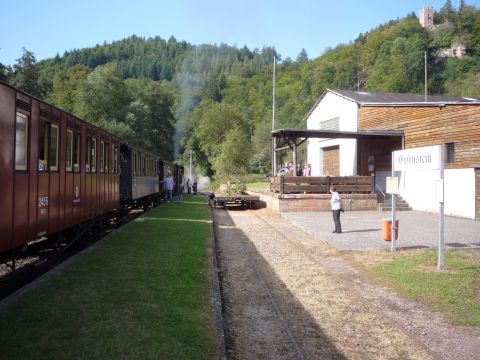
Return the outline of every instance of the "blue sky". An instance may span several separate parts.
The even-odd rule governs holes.
[[[264,0],[211,0],[198,1],[188,0],[133,0],[95,0],[70,1],[66,0],[25,0],[21,2],[4,0],[0,5],[0,63],[13,65],[22,54],[22,46],[34,53],[38,61],[77,48],[92,47],[98,44],[120,40],[133,34],[147,38],[157,36],[167,39],[171,36],[195,44],[226,44],[239,47],[246,45],[250,49],[274,46],[283,58],[290,57],[294,60],[303,47],[311,58],[319,57],[328,48],[354,40],[358,35],[390,20],[403,17],[413,11],[417,14],[422,6],[432,6],[438,11],[446,0],[399,0],[395,1],[377,0],[349,0],[345,1],[309,0]],[[466,0],[467,4],[479,7],[480,0]],[[452,0],[456,8],[461,0]]]

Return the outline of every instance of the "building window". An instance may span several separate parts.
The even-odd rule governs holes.
[[[15,170],[27,170],[27,160],[28,148],[27,144],[28,134],[28,117],[20,113],[16,113],[16,120],[15,157]]]
[[[66,171],[71,172],[73,168],[73,131],[68,129],[67,128],[66,155]]]
[[[319,129],[322,130],[329,130],[338,131],[340,127],[340,119],[339,117],[335,117],[330,119],[322,121],[319,124]]]
[[[51,126],[50,149],[50,155],[49,159],[50,167],[50,171],[58,171],[58,158],[59,130],[59,126],[57,125],[52,124]]]
[[[455,161],[455,143],[451,142],[453,143],[447,143],[446,146],[446,163],[454,163]]]

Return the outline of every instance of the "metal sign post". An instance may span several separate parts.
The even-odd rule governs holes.
[[[437,270],[439,271],[443,269],[444,265],[445,250],[444,239],[444,151],[441,151],[441,157],[439,173],[439,180],[436,185],[436,195],[438,203],[439,221],[439,234],[438,253]]]
[[[398,231],[396,219],[396,196],[398,193],[398,177],[394,177],[394,164],[392,159],[392,177],[386,177],[386,193],[391,194],[392,198],[392,212],[391,235],[391,252],[394,252],[396,249],[396,235]]]

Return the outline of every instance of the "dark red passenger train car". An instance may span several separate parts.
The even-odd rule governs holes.
[[[121,140],[113,135],[21,91],[0,82],[0,253],[45,236],[50,235],[103,214],[119,206],[119,188],[120,174],[119,159]]]

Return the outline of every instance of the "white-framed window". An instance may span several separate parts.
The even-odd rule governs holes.
[[[80,172],[81,149],[81,134],[76,132],[74,134],[73,159],[73,171],[76,172]]]
[[[100,172],[102,173],[104,172],[105,162],[105,142],[103,141],[101,141],[100,158]]]
[[[73,169],[73,148],[74,144],[73,137],[73,130],[67,129],[66,148],[66,171],[70,173]]]
[[[44,172],[48,170],[48,154],[49,132],[49,124],[44,121],[40,121],[39,126],[38,150],[38,171]]]
[[[55,124],[51,124],[50,135],[50,152],[49,161],[50,171],[58,171],[58,164],[59,142],[59,126]]]
[[[340,117],[335,117],[330,119],[322,121],[319,124],[319,129],[322,130],[330,130],[339,131],[340,126]]]
[[[113,153],[114,161],[114,172],[115,174],[119,174],[118,163],[118,146],[115,146],[114,149],[114,155]]]
[[[28,116],[21,113],[16,113],[16,122],[15,155],[15,170],[27,170],[28,148],[28,124],[29,120]]]

